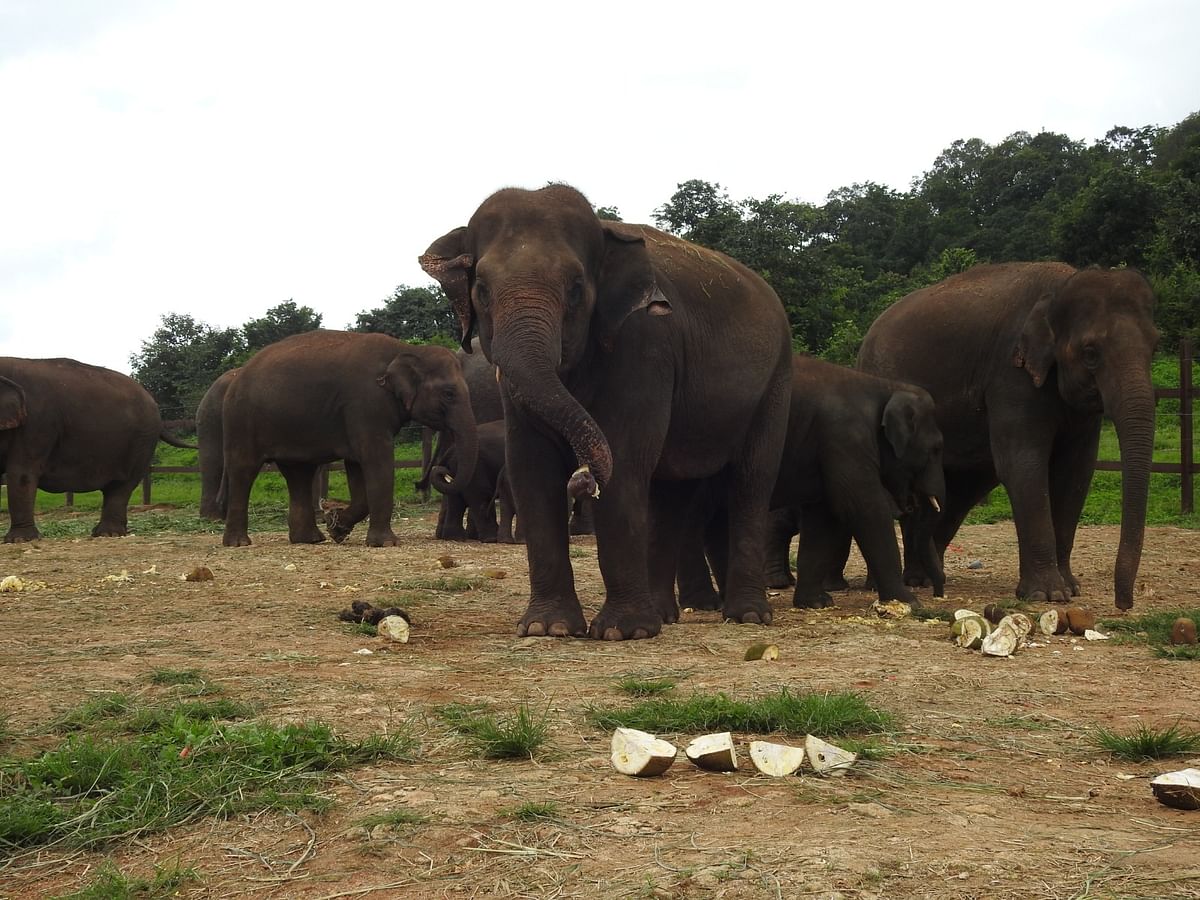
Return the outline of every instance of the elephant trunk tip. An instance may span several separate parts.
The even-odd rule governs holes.
[[[577,498],[586,495],[598,500],[600,494],[600,486],[587,464],[577,468],[568,481],[567,487],[568,495],[572,498]]]

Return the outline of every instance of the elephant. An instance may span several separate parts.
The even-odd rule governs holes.
[[[920,387],[880,378],[800,354],[792,360],[792,392],[785,447],[771,497],[772,510],[767,529],[767,584],[778,587],[791,583],[787,555],[792,535],[801,531],[793,604],[800,608],[819,608],[833,604],[824,586],[830,574],[840,572],[850,535],[857,539],[881,600],[917,601],[903,582],[893,520],[904,510],[924,505],[938,510],[946,499],[942,466],[942,435],[936,423],[933,399]],[[697,608],[716,608],[702,551],[707,515],[693,515],[687,550],[681,554],[679,577],[681,605]],[[719,585],[723,582],[721,543],[709,550]],[[720,511],[710,534],[722,535]]]
[[[327,518],[331,537],[340,542],[357,523],[369,515],[367,546],[394,546],[398,542],[390,524],[394,501],[394,435],[409,421],[452,430],[460,447],[459,468],[453,477],[443,472],[444,488],[453,491],[473,478],[477,449],[476,430],[461,369],[452,352],[442,346],[411,346],[386,335],[325,330],[316,330],[285,338],[255,353],[228,387],[222,410],[223,446],[227,503],[223,543],[227,546],[248,546],[247,511],[250,488],[263,462],[274,461],[286,480],[289,493],[289,539],[294,543],[316,543],[325,539],[316,524],[312,498],[312,480],[318,465],[344,459],[350,494],[350,507]]]
[[[482,352],[499,369],[507,435],[507,473],[524,526],[531,583],[530,601],[516,628],[519,636],[584,636],[609,640],[650,638],[678,619],[674,583],[681,527],[649,529],[650,516],[679,521],[698,482],[726,472],[733,534],[724,614],[736,622],[768,624],[772,618],[763,583],[763,520],[783,445],[790,382],[791,332],[781,301],[761,277],[731,258],[644,225],[600,220],[580,191],[553,183],[538,190],[504,188],[484,200],[466,224],[436,239],[418,261],[441,284],[460,319],[465,350],[477,329]],[[599,564],[607,596],[589,625],[584,619],[569,558],[567,499],[587,494],[599,498],[594,511]]]
[[[1142,551],[1154,432],[1155,405],[1150,366],[1159,335],[1153,323],[1154,293],[1144,277],[1132,269],[1078,269],[1057,261],[977,266],[902,298],[878,317],[866,334],[858,358],[859,369],[920,385],[933,396],[944,441],[947,504],[923,539],[931,538],[941,556],[969,511],[994,485],[1003,484],[1011,500],[1020,553],[1016,595],[1033,602],[1063,603],[1080,590],[1071,569],[1071,557],[1077,526],[1095,467],[1102,415],[1115,422],[1122,459],[1122,522],[1114,575],[1115,606],[1123,610],[1132,609],[1134,585]],[[927,574],[906,548],[906,580],[915,584]]]
[[[224,470],[223,459],[222,410],[225,395],[230,385],[242,370],[238,367],[227,371],[217,378],[206,392],[198,405],[195,416],[199,448],[198,461],[201,476],[200,517],[219,521],[224,518],[223,498],[219,499],[221,482]]]
[[[513,514],[511,498],[501,498],[502,522],[497,526],[496,500],[501,490],[501,476],[505,463],[505,427],[504,420],[477,424],[478,451],[474,477],[459,493],[448,493],[443,496],[435,538],[446,540],[467,540],[469,535],[463,526],[463,513],[469,514],[476,530],[475,539],[488,543],[512,543],[512,520]],[[442,453],[434,459],[431,470],[436,471],[437,467],[457,468],[457,447],[452,441],[442,446]],[[433,485],[440,488],[441,482],[435,478],[430,478]]]
[[[35,523],[34,511],[37,489],[55,493],[101,491],[103,498],[100,521],[92,530],[92,537],[121,536],[128,534],[128,503],[133,491],[147,474],[158,440],[180,447],[196,449],[166,433],[155,400],[137,381],[121,373],[66,358],[36,359],[1,357],[0,362],[0,473],[6,476],[11,524],[4,543],[32,541],[41,537]]]

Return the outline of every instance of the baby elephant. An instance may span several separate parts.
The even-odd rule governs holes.
[[[903,582],[893,520],[904,511],[935,514],[946,498],[942,464],[943,437],[935,421],[933,401],[925,390],[801,355],[793,358],[792,394],[787,439],[771,502],[773,519],[768,546],[768,583],[788,577],[787,552],[795,522],[801,533],[794,598],[796,607],[823,607],[833,603],[824,586],[830,575],[839,575],[850,537],[858,541],[881,599],[915,600]],[[684,538],[679,581],[681,604],[695,608],[713,608],[716,603],[695,535]],[[718,546],[724,518],[719,514],[710,524],[704,541],[719,584],[723,582],[722,559],[710,549]]]

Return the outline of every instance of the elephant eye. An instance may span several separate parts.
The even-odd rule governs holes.
[[[1100,365],[1101,357],[1099,350],[1094,345],[1085,345],[1082,350],[1082,359],[1085,366],[1089,369],[1095,369]]]
[[[490,292],[487,286],[484,282],[477,280],[475,284],[474,291],[476,303],[482,308],[486,309],[490,304]]]
[[[568,305],[573,308],[578,307],[582,302],[584,293],[584,289],[582,279],[577,278],[571,284],[568,289],[567,295]]]

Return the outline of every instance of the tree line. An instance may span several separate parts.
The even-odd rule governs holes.
[[[1115,127],[1091,144],[1056,132],[1016,132],[994,146],[976,138],[954,141],[905,192],[867,181],[832,191],[822,205],[786,199],[782,194],[734,200],[719,183],[687,180],[654,213],[654,225],[695,242],[727,253],[762,274],[780,296],[791,322],[795,347],[837,362],[852,363],[865,330],[884,308],[907,293],[980,262],[1058,259],[1077,266],[1133,266],[1149,277],[1158,298],[1156,317],[1164,349],[1173,349],[1183,337],[1200,338],[1200,115],[1198,111],[1174,126]],[[203,392],[218,375],[280,337],[322,326],[320,314],[289,301],[236,329],[214,329],[185,315],[170,314],[131,360],[134,375],[156,396],[166,419],[190,416]],[[358,313],[350,330],[385,332],[406,341],[456,343],[457,321],[439,287],[399,286],[379,307]],[[600,217],[620,219],[615,207],[597,207]]]

